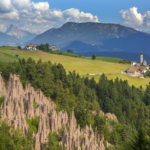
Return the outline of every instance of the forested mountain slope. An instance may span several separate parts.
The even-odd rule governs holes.
[[[47,148],[51,149],[53,145],[56,149],[60,149],[58,142],[69,149],[78,148],[93,150],[99,147],[102,150],[108,145],[107,141],[111,144],[113,149],[126,150],[131,149],[130,144],[135,133],[142,125],[148,132],[150,120],[150,111],[149,107],[150,103],[150,85],[148,85],[146,91],[141,88],[130,87],[127,81],[118,80],[117,77],[115,81],[109,80],[103,74],[97,84],[94,79],[82,78],[74,72],[71,72],[67,75],[64,67],[60,64],[52,64],[51,61],[42,63],[42,59],[36,63],[31,57],[26,61],[23,59],[13,63],[0,62],[0,69],[3,79],[0,80],[2,86],[0,88],[2,95],[5,95],[5,99],[1,99],[1,103],[2,120],[8,120],[8,124],[14,124],[15,127],[22,127],[25,132],[30,131],[35,133],[30,137],[35,140],[35,146],[45,149]],[[117,116],[118,122],[108,119],[107,115],[103,116],[99,113],[101,109],[105,113],[113,113]],[[10,71],[13,74],[17,74],[20,76],[12,75],[10,77]],[[70,135],[70,139],[66,138]],[[44,139],[48,136],[47,140]],[[149,135],[145,136],[149,138]],[[21,83],[19,80],[20,77]],[[23,84],[24,90],[22,87]]]

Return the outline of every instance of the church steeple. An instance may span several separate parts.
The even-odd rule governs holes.
[[[140,62],[142,65],[143,61],[143,52],[141,50],[140,57]]]

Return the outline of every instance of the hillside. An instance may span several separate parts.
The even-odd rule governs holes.
[[[147,86],[146,91],[142,87],[138,88],[133,86],[129,86],[128,81],[116,79],[114,81],[108,80],[106,76],[103,74],[97,84],[94,79],[83,78],[75,72],[71,72],[67,75],[65,69],[62,64],[53,64],[49,61],[44,63],[40,58],[36,63],[31,57],[25,61],[24,59],[18,61],[14,63],[4,62],[0,62],[0,67],[1,71],[0,78],[0,103],[1,107],[0,130],[0,141],[1,139],[0,147],[3,143],[3,147],[15,150],[18,147],[25,150],[32,149],[42,150],[53,149],[53,147],[57,150],[64,150],[65,146],[69,150],[79,149],[80,150],[94,150],[98,149],[103,150],[107,150],[108,146],[111,146],[111,149],[127,150],[131,149],[131,143],[136,140],[135,135],[140,134],[141,126],[144,126],[144,134],[142,139],[146,137],[149,139],[150,136],[148,132],[149,128],[149,110],[150,100],[149,102],[150,85]],[[149,142],[145,145],[149,147]],[[140,114],[142,110],[143,115]],[[15,129],[12,128],[13,125]]]
[[[81,56],[82,55],[86,57],[90,57],[94,54],[98,57],[105,57],[118,58],[128,60],[139,62],[140,60],[140,53],[125,52],[113,52],[109,51],[103,52],[94,51],[92,52],[81,52]],[[144,53],[143,54],[144,61],[145,59],[149,65],[150,63],[150,56],[148,54]]]
[[[15,129],[20,128],[22,128],[24,133],[25,133],[31,129],[32,129],[30,123],[29,125],[30,120],[32,120],[36,115],[39,119],[38,122],[38,126],[37,130],[34,130],[35,132],[34,136],[35,140],[35,149],[37,150],[41,150],[42,145],[49,140],[46,140],[50,132],[54,133],[54,131],[58,133],[60,132],[60,141],[59,141],[61,145],[71,150],[75,149],[73,148],[79,149],[81,144],[83,148],[88,146],[91,150],[101,148],[101,150],[105,150],[104,141],[104,139],[100,140],[100,136],[98,134],[96,130],[95,129],[95,134],[91,126],[90,127],[86,126],[85,130],[83,131],[87,133],[85,135],[81,130],[80,132],[80,127],[77,123],[76,119],[74,115],[74,110],[71,110],[70,118],[64,110],[60,111],[57,115],[56,109],[56,105],[45,96],[41,90],[36,91],[29,83],[24,91],[22,84],[17,76],[15,75],[10,74],[10,77],[7,83],[7,84],[3,82],[2,76],[0,74],[0,84],[2,85],[0,88],[0,96],[1,98],[1,93],[5,93],[3,96],[5,95],[6,99],[4,101],[1,108],[2,108],[2,120],[7,120],[9,125],[14,125]],[[79,142],[74,145],[73,143],[77,142],[75,141]],[[106,145],[108,146],[109,144],[107,141]],[[67,140],[68,138],[72,140]],[[50,113],[51,111],[51,115],[49,115]],[[86,137],[90,137],[89,139]],[[15,94],[10,94],[13,93]],[[61,127],[63,126],[64,128]]]
[[[85,75],[89,73],[94,74],[102,73],[109,74],[120,73],[122,69],[123,70],[127,69],[130,65],[119,64],[106,62],[105,62],[103,58],[103,61],[95,61],[87,59],[84,59],[66,56],[51,54],[40,51],[28,51],[10,50],[14,48],[12,47],[0,47],[0,60],[2,61],[6,61],[13,62],[14,60],[18,60],[19,58],[23,58],[27,59],[32,56],[32,58],[36,61],[40,59],[40,58],[45,62],[50,60],[53,63],[62,63],[65,68],[67,73],[69,72],[67,71],[72,71],[74,70],[81,75]],[[145,88],[146,86],[150,81],[150,79],[149,78],[141,79],[137,78],[133,78],[127,75],[124,78],[124,75],[111,75],[107,77],[110,79],[118,76],[120,78],[124,80],[129,80],[129,84],[138,87],[141,85]],[[100,77],[101,76],[95,76],[97,77],[94,77],[97,83]],[[19,56],[17,59],[15,56],[17,53]]]
[[[110,57],[96,57],[96,60],[104,61],[108,62],[119,63],[119,61],[122,61],[124,59]],[[91,59],[91,57],[87,57],[85,58]]]
[[[19,58],[23,58],[27,59],[30,57],[31,57],[36,61],[40,59],[40,58],[45,62],[50,60],[53,63],[61,63],[65,68],[67,72],[75,70],[77,72],[81,75],[85,75],[88,73],[96,73],[94,74],[103,73],[107,74],[112,73],[120,73],[122,69],[123,70],[124,70],[129,67],[129,65],[117,64],[106,62],[100,61],[96,61],[85,59],[72,57],[59,55],[51,54],[40,51],[25,51],[9,50],[13,48],[9,47],[0,47],[0,57],[1,61],[12,61],[17,59]],[[20,56],[17,58],[15,57],[16,53],[17,54]]]
[[[150,34],[138,31],[132,28],[127,27],[116,24],[98,23],[91,22],[85,23],[80,23],[68,22],[61,27],[56,29],[57,28],[53,28],[37,36],[32,40],[26,43],[34,43],[38,44],[45,43],[54,44],[61,48],[63,49],[61,50],[69,49],[73,49],[75,53],[76,52],[91,51],[116,51],[135,52],[139,52],[143,49],[143,52],[149,53],[149,49],[150,45],[149,41],[150,39]]]

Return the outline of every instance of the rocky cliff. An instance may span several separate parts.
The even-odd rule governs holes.
[[[71,150],[74,148],[78,149],[76,150],[81,150],[81,146],[83,150],[105,150],[104,143],[104,139],[100,140],[100,138],[97,132],[97,128],[94,132],[91,126],[86,126],[84,130],[81,130],[79,124],[78,126],[74,115],[74,111],[72,108],[70,117],[68,117],[67,112],[63,111],[56,113],[54,101],[53,103],[51,100],[44,96],[43,92],[40,90],[35,90],[29,83],[24,91],[22,84],[19,79],[19,76],[14,75],[10,74],[10,77],[7,83],[4,83],[1,74],[0,77],[0,96],[5,95],[5,99],[3,104],[1,105],[2,119],[7,121],[9,125],[14,125],[15,128],[22,128],[24,132],[25,135],[29,128],[29,126],[26,121],[26,118],[32,119],[35,115],[40,117],[40,119],[37,133],[33,136],[35,136],[35,148],[36,150],[40,150],[41,146],[47,139],[47,137],[50,131],[52,132],[57,131],[57,133],[60,133],[60,128],[62,131],[61,140],[60,144],[61,144],[65,147],[67,147],[67,150]],[[106,142],[106,145],[109,146],[109,142]]]

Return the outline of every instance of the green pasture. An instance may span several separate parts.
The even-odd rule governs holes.
[[[27,58],[31,57],[36,61],[40,59],[40,57],[43,61],[49,61],[49,60],[53,63],[60,63],[63,65],[67,72],[75,70],[77,72],[81,75],[92,74],[96,74],[103,73],[107,74],[111,73],[120,73],[122,69],[123,70],[127,69],[130,65],[118,64],[116,62],[116,64],[108,62],[91,60],[87,59],[71,57],[67,56],[61,55],[52,54],[40,51],[34,51],[16,50],[10,50],[15,48],[12,47],[0,47],[0,60],[3,61],[12,61],[22,58],[29,59]],[[17,59],[15,56],[17,54],[19,55]]]
[[[108,74],[120,73],[122,69],[123,70],[125,70],[131,65],[126,65],[122,64],[114,63],[116,60],[120,60],[118,58],[102,57],[98,57],[100,58],[104,58],[100,60],[99,61],[87,59],[73,57],[61,55],[52,54],[40,51],[29,51],[11,50],[15,48],[13,47],[0,47],[0,61],[6,61],[13,62],[14,60],[18,60],[19,58],[23,58],[27,59],[30,57],[31,57],[36,61],[40,59],[41,58],[43,62],[51,60],[50,61],[53,63],[60,63],[63,65],[67,72],[75,70],[77,72],[81,75],[92,74],[97,74],[101,73]],[[120,79],[124,80],[128,80],[129,85],[134,85],[138,88],[141,84],[142,85],[144,89],[148,83],[149,85],[150,79],[150,78],[146,78],[142,79],[125,75],[107,75],[108,79],[113,79],[113,80],[117,77]],[[100,76],[94,76],[95,79],[98,83]],[[115,61],[113,63],[107,62],[103,60]],[[18,58],[14,55],[18,54],[19,55]],[[89,76],[87,77],[92,78],[93,76]]]
[[[96,60],[109,62],[116,63],[117,63],[122,60],[124,59],[110,57],[96,57]],[[91,57],[87,57],[85,58],[91,59]]]

